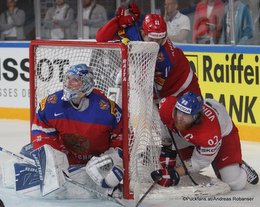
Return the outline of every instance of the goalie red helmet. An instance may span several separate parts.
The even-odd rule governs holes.
[[[146,35],[151,38],[156,39],[161,39],[166,37],[166,32],[167,28],[166,23],[163,18],[162,16],[155,14],[150,14],[146,15],[143,21],[142,26],[145,35]]]

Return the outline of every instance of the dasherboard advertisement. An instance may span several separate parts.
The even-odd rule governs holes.
[[[224,105],[235,123],[239,128],[241,137],[252,140],[259,140],[260,134],[260,71],[259,67],[260,59],[260,54],[223,53],[205,52],[185,52],[186,57],[188,58],[192,67],[196,72],[198,77],[200,86],[204,97],[209,98],[214,98]]]
[[[29,51],[28,46],[24,48],[22,43],[22,47],[12,47],[15,44],[2,44],[5,46],[0,48],[0,118],[10,118],[25,119],[29,119],[29,98],[30,94],[29,87]],[[11,47],[7,47],[10,45]]]
[[[244,47],[240,46],[234,47],[230,46],[184,45],[178,45],[184,52],[190,62],[191,67],[195,70],[198,77],[203,96],[209,98],[214,98],[226,106],[228,112],[239,129],[240,133],[242,139],[260,141],[260,85],[260,47]],[[9,118],[29,120],[29,98],[30,94],[29,87],[29,43],[18,43],[12,44],[0,43],[0,118]]]

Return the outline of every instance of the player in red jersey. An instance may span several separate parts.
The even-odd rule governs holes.
[[[232,190],[242,190],[246,185],[247,182],[255,185],[258,181],[258,176],[256,172],[242,160],[242,156],[239,136],[237,127],[235,126],[223,105],[213,99],[203,99],[192,92],[188,92],[179,98],[171,96],[161,100],[159,108],[159,112],[162,120],[167,127],[182,138],[193,145],[194,147],[191,157],[185,161],[189,172],[198,172],[211,164],[215,167],[216,172],[218,172],[222,181],[228,184]],[[152,173],[153,178],[161,177],[160,183],[165,186],[168,186],[178,182],[178,176],[184,175],[185,171],[183,167],[177,167],[176,169],[170,168],[170,170],[165,169],[161,169]],[[169,178],[163,177],[170,174]]]
[[[155,71],[155,98],[158,99],[172,95],[173,96],[179,97],[189,90],[201,96],[201,93],[197,77],[190,67],[189,63],[182,50],[176,47],[167,36],[167,26],[162,16],[155,14],[147,14],[142,22],[139,18],[140,12],[135,3],[129,3],[129,9],[125,10],[119,7],[116,17],[112,18],[109,22],[99,29],[96,35],[96,40],[99,42],[105,42],[113,40],[124,40],[125,37],[131,41],[138,41],[157,42],[160,46]]]

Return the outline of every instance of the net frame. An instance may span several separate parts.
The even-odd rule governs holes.
[[[120,43],[103,43],[80,41],[61,41],[39,40],[32,40],[29,49],[30,61],[30,116],[31,125],[35,113],[38,100],[36,100],[37,71],[36,54],[37,47],[66,47],[70,48],[77,47],[84,47],[104,49],[107,48],[118,50],[120,51],[121,65],[122,102],[123,120],[123,162],[125,171],[124,174],[124,181],[123,194],[124,198],[129,199],[134,198],[133,192],[137,192],[143,178],[148,178],[148,182],[152,182],[150,175],[150,171],[155,170],[158,166],[158,160],[159,152],[157,147],[153,148],[155,141],[157,146],[161,145],[159,141],[160,137],[158,130],[158,123],[146,123],[145,119],[152,119],[154,107],[152,97],[153,89],[152,89],[155,64],[159,46],[155,43],[144,43],[140,42],[136,43],[131,43],[127,45]],[[149,93],[142,95],[147,95],[147,99],[150,102],[142,104],[149,104],[149,111],[148,116],[142,111],[135,112],[135,106],[128,106],[132,103],[128,103],[129,97],[134,97],[138,99],[135,88],[140,86],[129,85],[129,79],[135,79],[140,77],[144,77],[141,70],[136,72],[140,74],[129,74],[129,68],[137,67],[141,66],[135,64],[134,56],[131,56],[131,49],[135,48],[133,44],[141,44],[142,46],[138,48],[138,52],[142,56],[147,54],[148,52],[144,44],[153,44],[157,51],[153,51],[153,60],[150,66],[150,76],[146,78],[150,80],[151,85],[148,86]],[[133,156],[149,156],[146,152],[154,154],[149,158],[150,162],[155,162],[155,166],[150,166],[147,162],[145,167],[148,172],[140,178],[137,169],[139,165],[140,168],[144,167],[143,164],[136,160]],[[144,134],[147,136],[155,137],[155,139],[151,139],[151,145],[145,148],[144,147],[138,148],[140,143],[135,143],[131,141],[131,136],[136,136],[139,132],[141,138]],[[145,122],[145,126],[141,126],[141,129],[137,130],[141,119]],[[133,178],[135,179],[131,185],[130,181]],[[135,154],[133,154],[133,148],[136,148]],[[135,114],[131,117],[129,114]]]

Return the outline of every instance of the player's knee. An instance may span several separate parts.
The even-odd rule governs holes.
[[[219,170],[221,177],[222,181],[226,183],[230,186],[231,190],[241,190],[245,188],[247,181],[247,176],[245,172],[239,165],[240,164],[233,164],[235,165],[230,165],[223,168]]]

